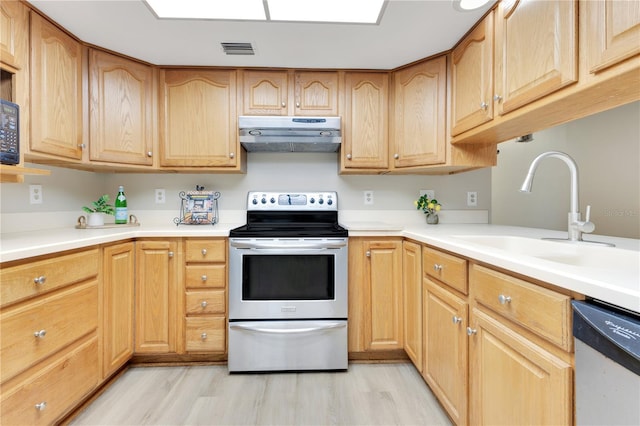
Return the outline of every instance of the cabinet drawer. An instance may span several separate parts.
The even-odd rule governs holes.
[[[472,265],[470,273],[471,291],[474,299],[479,303],[489,308],[568,351],[571,349],[570,309],[570,297],[511,276],[477,265]]]
[[[39,298],[31,303],[14,309],[5,309],[0,316],[0,328],[2,337],[0,347],[2,361],[0,369],[2,382],[73,342],[97,327],[98,303],[98,290],[96,282],[91,282],[48,297]],[[43,332],[42,337],[37,337],[34,333]]]
[[[226,296],[224,290],[214,290],[210,291],[186,291],[186,315],[203,314],[224,314],[226,311]]]
[[[30,425],[51,424],[78,402],[92,389],[97,385],[99,377],[98,364],[98,348],[97,337],[93,337],[37,371],[33,376],[18,384],[11,390],[3,389],[0,424],[15,425],[19,424]],[[37,404],[42,404],[38,410]]]
[[[468,268],[466,260],[428,247],[424,247],[423,252],[423,269],[425,274],[437,279],[464,294],[468,294],[467,272]]]
[[[214,264],[212,265],[186,265],[186,288],[225,288],[226,278],[226,264]]]
[[[224,262],[226,259],[226,249],[227,245],[225,239],[220,239],[216,240],[187,240],[185,244],[185,258],[186,262]]]
[[[186,317],[186,350],[189,352],[209,351],[214,352],[226,352],[226,321],[224,317]]]
[[[1,306],[5,306],[15,302],[77,282],[88,279],[97,275],[99,268],[98,248],[85,251],[64,255],[42,260],[38,260],[15,266],[3,267],[0,273],[1,278],[0,295]]]

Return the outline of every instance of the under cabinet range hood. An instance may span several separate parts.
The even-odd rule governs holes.
[[[239,116],[239,139],[242,146],[249,152],[335,152],[339,150],[341,143],[341,117],[315,117],[281,116]]]

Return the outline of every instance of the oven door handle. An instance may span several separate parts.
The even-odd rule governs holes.
[[[346,322],[340,322],[336,323],[332,323],[316,327],[309,327],[286,329],[281,329],[265,328],[260,326],[256,326],[233,324],[229,325],[230,329],[234,329],[239,330],[255,332],[266,334],[303,334],[324,331],[334,329],[343,328],[347,326]]]
[[[289,245],[268,244],[235,242],[231,242],[231,245],[236,248],[242,249],[263,250],[317,250],[340,249],[346,246],[346,243],[327,243],[311,244]]]

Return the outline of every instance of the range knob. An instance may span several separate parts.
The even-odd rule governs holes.
[[[332,199],[328,199],[327,203],[328,205],[332,205],[333,203]]]
[[[258,200],[257,199],[253,199],[252,202],[254,205],[258,204]]]
[[[266,198],[263,197],[261,200],[262,205],[263,204],[266,204],[267,201]]]
[[[270,203],[273,203],[271,204],[275,203],[275,199],[273,196],[270,200]]]
[[[310,203],[313,204],[315,203],[315,199],[313,198],[314,197],[310,198]]]
[[[318,202],[320,204],[324,204],[324,201],[321,197]]]

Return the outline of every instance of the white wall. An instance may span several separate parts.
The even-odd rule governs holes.
[[[518,191],[532,160],[540,153],[551,150],[567,152],[576,162],[579,170],[579,190],[580,211],[584,214],[587,204],[591,205],[591,220],[596,226],[595,234],[635,238],[640,238],[640,101],[559,126],[535,133],[533,142],[527,143],[505,142],[499,145],[498,165],[492,169],[492,190],[491,223],[566,230],[569,207],[570,179],[567,166],[562,161],[552,158],[544,159],[535,174],[532,193],[522,193]]]
[[[208,190],[221,191],[220,210],[244,210],[247,192],[251,190],[338,190],[340,210],[403,210],[414,211],[420,216],[413,203],[418,196],[420,189],[433,189],[444,210],[466,210],[466,191],[478,191],[478,210],[488,210],[490,206],[491,190],[491,170],[487,169],[448,176],[393,176],[383,175],[361,176],[342,176],[338,174],[338,158],[336,153],[248,153],[248,171],[246,175],[202,174],[157,174],[95,173],[38,165],[31,166],[53,170],[51,176],[26,176],[24,184],[1,184],[0,209],[2,214],[45,212],[68,212],[71,225],[81,213],[81,207],[96,199],[103,193],[108,193],[115,197],[118,185],[124,185],[130,211],[141,210],[167,211],[167,221],[178,215],[180,203],[178,195],[180,191],[194,189],[196,184],[203,185]],[[40,205],[29,205],[28,186],[31,182],[43,185],[44,204]],[[167,204],[154,204],[154,188],[165,188]],[[363,190],[374,190],[374,205],[363,205]],[[12,230],[2,229],[6,233]]]

